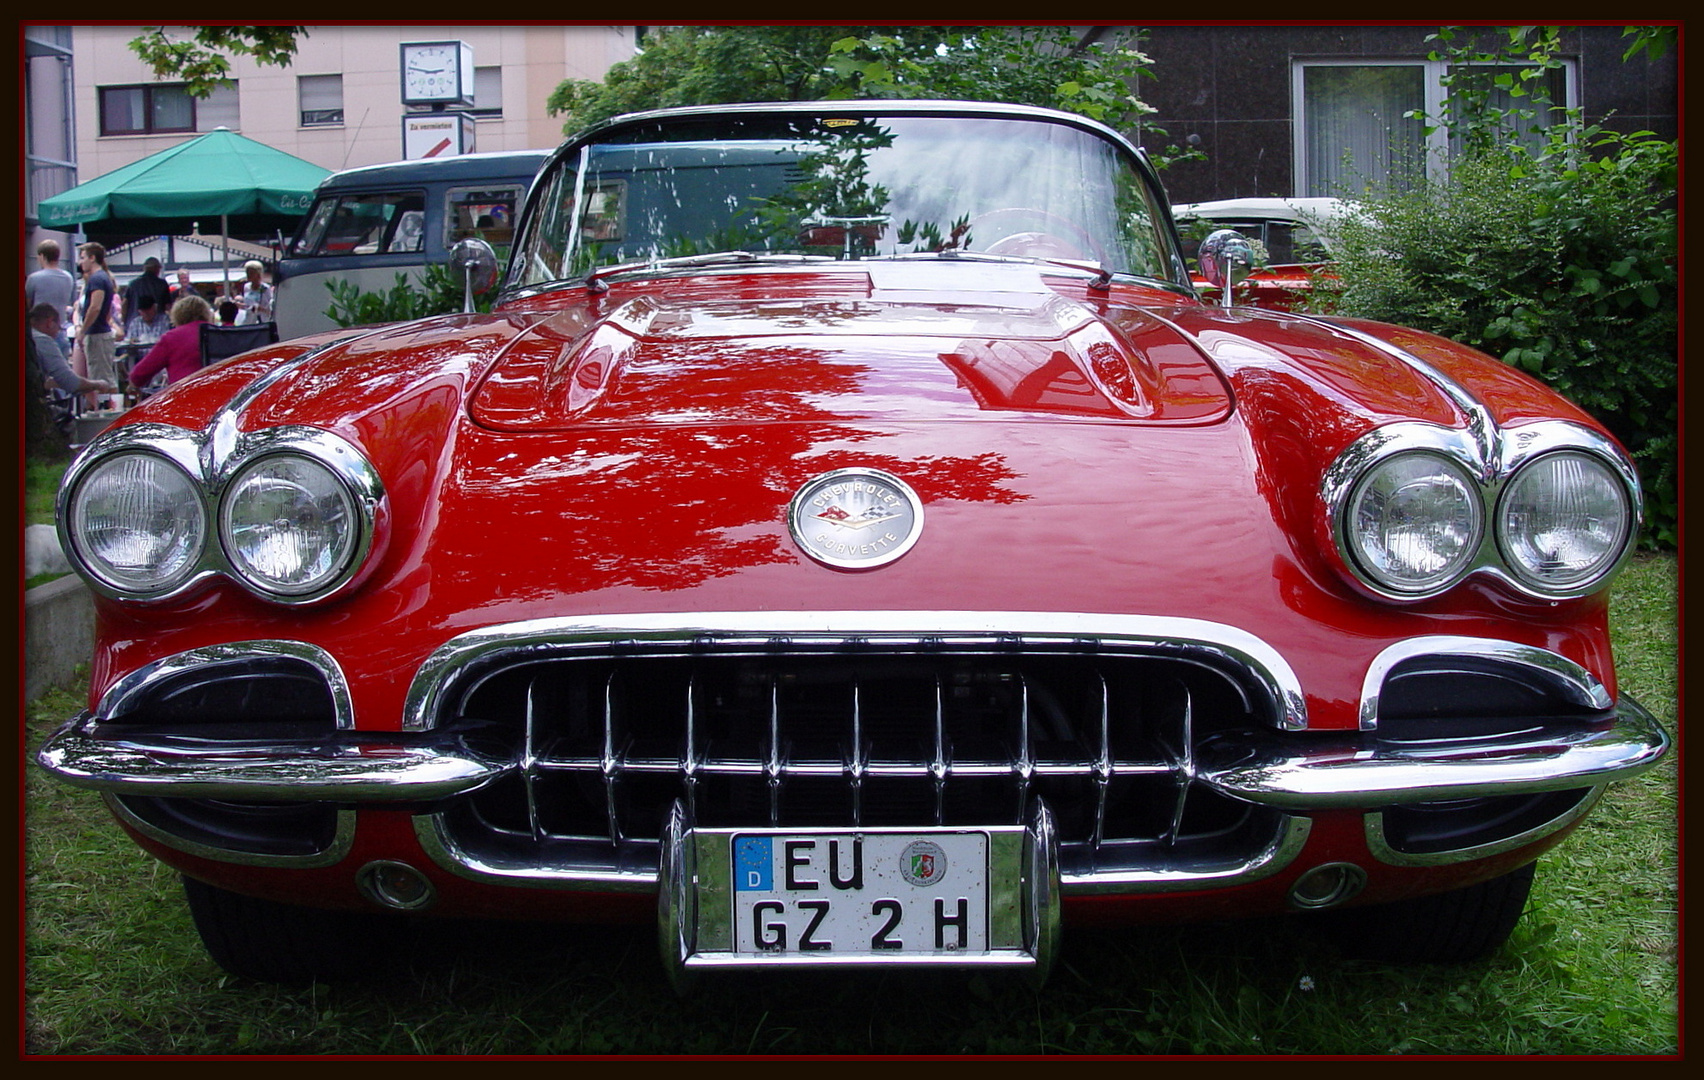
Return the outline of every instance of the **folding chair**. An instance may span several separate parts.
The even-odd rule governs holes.
[[[202,367],[241,353],[275,343],[280,339],[276,323],[267,322],[236,326],[222,326],[210,323],[200,323],[199,345]]]

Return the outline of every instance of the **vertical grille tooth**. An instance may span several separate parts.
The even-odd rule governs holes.
[[[524,734],[521,758],[521,769],[525,784],[526,809],[529,828],[535,842],[542,841],[545,835],[540,819],[537,797],[537,781],[538,761],[536,751],[538,741],[537,728],[537,701],[538,687],[536,679],[529,679],[526,684],[526,695],[524,721]]]
[[[867,764],[862,722],[862,697],[861,682],[855,671],[851,677],[851,740],[848,767],[852,801],[852,825],[863,826],[863,787]]]
[[[780,723],[779,682],[772,674],[769,681],[768,737],[768,751],[765,770],[769,799],[769,824],[773,827],[780,823],[781,770],[782,766]]]
[[[945,823],[945,792],[948,765],[947,760],[943,689],[941,677],[937,672],[934,682],[933,752],[930,763],[929,770],[934,786],[934,824],[939,825]]]
[[[609,837],[612,844],[618,844],[623,837],[618,811],[616,785],[618,777],[618,764],[616,754],[616,723],[615,694],[616,674],[613,669],[605,679],[602,711],[604,736],[600,767],[604,788]]]
[[[1186,686],[1183,692],[1182,727],[1182,737],[1179,749],[1178,776],[1175,804],[1170,828],[1164,839],[1167,844],[1175,844],[1182,831],[1186,804],[1194,775],[1193,703]]]
[[[1098,848],[1104,837],[1108,791],[1113,769],[1110,726],[1110,692],[1104,676],[1097,669],[1096,676],[1099,690],[1098,729],[1098,750],[1094,766],[1095,792],[1095,812],[1092,841]]]
[[[684,749],[681,762],[682,778],[690,820],[696,820],[697,808],[696,803],[698,783],[699,755],[696,704],[696,672],[687,678],[684,697],[684,724],[685,728]]]
[[[1020,674],[1018,681],[1019,699],[1017,714],[1018,726],[1018,744],[1014,766],[1014,772],[1017,778],[1015,813],[1022,815],[1029,805],[1031,786],[1034,773],[1034,751],[1031,732],[1030,697],[1030,682],[1027,675]]]

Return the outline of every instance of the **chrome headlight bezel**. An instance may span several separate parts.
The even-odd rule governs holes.
[[[90,461],[64,482],[59,499],[59,527],[63,550],[93,585],[108,594],[150,598],[168,595],[182,588],[200,572],[213,532],[212,521],[198,494],[198,483],[193,472],[171,454],[146,445],[126,444]],[[170,490],[156,483],[160,489],[154,500],[155,517],[162,508],[172,515],[174,528],[163,531],[179,533],[183,549],[173,558],[176,564],[153,573],[126,573],[101,554],[102,544],[91,535],[86,516],[92,499],[97,498],[96,487],[111,470],[131,464],[154,471],[149,475],[170,483]],[[144,478],[135,476],[129,478],[132,488]]]
[[[104,433],[88,446],[68,470],[59,494],[58,517],[61,540],[74,566],[97,593],[116,600],[139,602],[159,601],[178,597],[217,576],[225,576],[264,600],[290,605],[311,604],[344,594],[367,575],[388,532],[388,511],[383,485],[370,462],[352,443],[328,431],[302,426],[277,427],[223,439],[165,424],[133,424]],[[152,588],[136,588],[101,572],[98,562],[90,558],[76,533],[76,501],[87,479],[118,458],[139,453],[165,459],[189,480],[190,500],[203,521],[198,552],[170,580]],[[305,460],[331,477],[348,509],[349,536],[333,569],[298,587],[279,587],[252,573],[227,550],[228,499],[237,488],[233,487],[253,466],[280,456]]]
[[[1381,599],[1414,603],[1439,596],[1476,574],[1494,578],[1523,596],[1550,601],[1587,596],[1603,588],[1633,553],[1643,503],[1636,469],[1623,451],[1603,433],[1569,421],[1544,421],[1496,432],[1487,449],[1468,431],[1419,422],[1394,423],[1368,432],[1344,450],[1325,472],[1320,491],[1327,527],[1340,562],[1360,587]],[[1394,459],[1431,454],[1470,480],[1479,503],[1477,541],[1451,572],[1416,588],[1381,576],[1358,551],[1353,532],[1354,504],[1369,477]],[[1616,479],[1627,511],[1615,555],[1601,559],[1591,572],[1563,582],[1547,581],[1527,571],[1508,549],[1503,519],[1505,491],[1536,461],[1560,453],[1579,455]]]
[[[225,572],[249,591],[270,601],[287,604],[309,603],[338,593],[366,566],[383,518],[383,487],[368,460],[346,441],[320,429],[288,427],[268,429],[245,436],[218,476],[217,533]],[[322,471],[336,486],[347,509],[349,531],[332,568],[301,585],[285,585],[270,581],[236,552],[232,529],[233,500],[241,497],[243,480],[268,463],[295,460]]]
[[[1436,595],[1454,585],[1473,568],[1485,532],[1485,513],[1476,482],[1464,467],[1431,450],[1403,450],[1383,456],[1363,470],[1348,493],[1341,517],[1342,544],[1357,572],[1371,584],[1400,596]],[[1407,492],[1422,483],[1431,488],[1446,488],[1446,498],[1456,504],[1459,513],[1437,515],[1406,530],[1366,528],[1362,514],[1380,488],[1397,515],[1416,501]],[[1424,552],[1405,556],[1400,550],[1404,530],[1411,538],[1429,532],[1440,539]],[[1436,568],[1421,567],[1422,562],[1438,562]],[[1408,568],[1396,567],[1406,561]]]
[[[1550,597],[1566,597],[1590,593],[1612,578],[1631,556],[1635,548],[1642,509],[1640,487],[1632,464],[1619,454],[1606,454],[1593,449],[1557,440],[1534,440],[1511,462],[1492,506],[1492,533],[1501,562],[1514,582],[1532,594]],[[1615,523],[1616,537],[1588,569],[1560,580],[1534,572],[1519,553],[1520,544],[1511,534],[1509,521],[1510,503],[1522,486],[1539,469],[1569,458],[1595,470],[1614,487],[1619,497],[1621,521]]]

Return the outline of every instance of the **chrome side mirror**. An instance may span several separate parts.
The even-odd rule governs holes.
[[[456,242],[449,254],[449,265],[453,272],[464,281],[464,313],[471,313],[476,310],[474,296],[488,291],[494,286],[497,276],[497,259],[494,251],[488,243],[478,238],[469,237]]]
[[[1233,304],[1232,295],[1234,285],[1246,279],[1254,268],[1254,253],[1249,240],[1235,229],[1221,229],[1210,234],[1202,243],[1199,250],[1199,268],[1209,283],[1222,289],[1221,306],[1228,308]]]

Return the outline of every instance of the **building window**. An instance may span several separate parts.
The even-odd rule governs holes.
[[[344,121],[342,75],[337,74],[298,76],[298,88],[300,123],[302,127],[343,125]]]
[[[502,68],[497,66],[475,68],[475,85],[474,104],[470,111],[478,118],[501,118],[503,114],[503,99]]]
[[[1447,170],[1449,154],[1460,150],[1460,138],[1452,136],[1446,123],[1429,132],[1423,117],[1443,117],[1445,96],[1444,76],[1465,74],[1464,70],[1442,61],[1371,60],[1365,61],[1299,61],[1293,69],[1297,193],[1304,197],[1329,196],[1354,198],[1372,188],[1406,188],[1422,177],[1440,178]],[[1537,124],[1556,122],[1573,102],[1576,81],[1571,63],[1548,74],[1550,105],[1542,108]],[[1531,98],[1515,99],[1505,90],[1492,87],[1488,92],[1487,107],[1510,110],[1535,108]],[[1542,143],[1543,135],[1513,128],[1506,138],[1535,148]],[[1485,74],[1487,82],[1505,68],[1477,65],[1472,71]]]
[[[221,127],[239,128],[238,92],[235,84],[219,85],[207,99],[195,99],[182,84],[149,84],[141,86],[98,87],[100,131],[103,136],[205,132]]]

